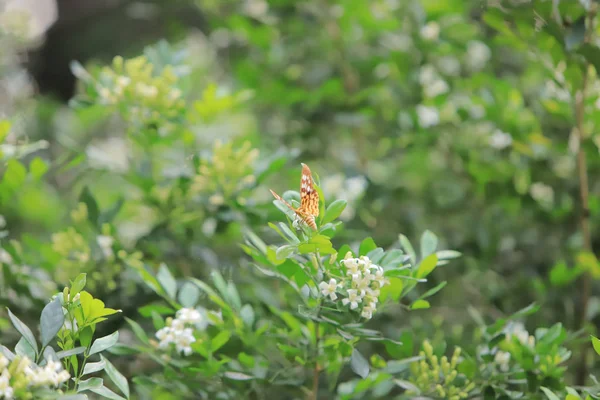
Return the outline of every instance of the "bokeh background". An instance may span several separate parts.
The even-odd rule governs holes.
[[[489,322],[536,302],[541,309],[524,322],[529,328],[561,322],[572,332],[584,326],[593,333],[600,306],[594,283],[600,272],[593,250],[598,244],[598,227],[600,87],[593,68],[588,79],[568,52],[584,40],[576,24],[588,1],[560,5],[563,25],[553,26],[552,1],[383,0],[309,1],[273,0],[134,1],[124,0],[5,0],[0,7],[0,117],[10,122],[1,153],[0,212],[0,304],[33,321],[48,298],[80,272],[87,272],[89,290],[132,319],[153,296],[126,264],[136,259],[155,267],[164,261],[176,274],[202,278],[215,268],[242,287],[245,295],[269,303],[272,292],[263,290],[240,247],[249,229],[267,240],[275,240],[266,223],[280,218],[267,188],[295,191],[302,161],[317,174],[327,202],[341,197],[350,203],[342,216],[346,226],[334,242],[356,244],[369,235],[383,248],[398,243],[401,233],[416,243],[426,229],[438,235],[441,248],[460,251],[464,256],[435,271],[427,285],[449,284],[431,300],[431,310],[403,316],[381,314],[372,322],[385,332],[404,328],[468,348],[476,313]],[[1,342],[13,341],[5,314],[0,311]],[[582,169],[587,172],[588,210],[581,200]],[[121,76],[137,84],[137,95],[124,91]],[[123,328],[123,319],[115,318],[104,329]],[[155,66],[153,79],[144,74],[145,62]],[[578,102],[576,93],[585,85],[584,102]],[[581,228],[582,220],[590,223],[589,235]],[[96,227],[84,223],[92,214]],[[155,73],[171,64],[170,73]]]

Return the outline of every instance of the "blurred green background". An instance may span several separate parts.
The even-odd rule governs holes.
[[[600,64],[595,30],[588,35],[580,20],[593,1],[377,0],[118,1],[92,0],[9,1],[0,9],[0,116],[1,157],[0,208],[0,304],[33,321],[47,298],[80,272],[87,272],[90,291],[132,319],[153,294],[139,286],[139,278],[125,265],[135,259],[156,267],[163,262],[179,275],[203,278],[215,267],[242,286],[246,295],[269,303],[275,294],[263,289],[246,267],[248,259],[239,247],[249,229],[272,241],[266,222],[280,219],[268,190],[297,190],[301,162],[306,162],[317,176],[328,203],[339,197],[350,203],[342,216],[346,226],[333,242],[356,245],[370,235],[382,248],[398,243],[400,233],[417,243],[422,232],[429,229],[440,238],[440,248],[460,251],[464,257],[436,270],[427,285],[448,281],[426,312],[396,315],[382,313],[371,322],[384,332],[407,328],[469,348],[474,310],[489,322],[536,302],[542,307],[525,322],[529,328],[561,322],[572,332],[584,327],[594,334],[600,308],[595,281],[600,273],[594,250],[598,244],[599,201],[600,85],[594,67]],[[135,93],[124,90],[119,74],[137,85]],[[115,319],[107,330],[121,327],[123,319]],[[16,340],[3,329],[0,341]],[[586,205],[579,194],[583,182],[586,192]],[[569,377],[575,381],[576,356]],[[95,226],[84,223],[91,214]]]

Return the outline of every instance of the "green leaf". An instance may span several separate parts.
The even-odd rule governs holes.
[[[278,260],[284,260],[288,258],[294,254],[294,253],[298,248],[297,246],[293,245],[285,245],[278,247],[276,251],[276,256]]]
[[[448,260],[458,258],[462,256],[462,253],[454,250],[441,250],[436,252],[436,254],[439,260]]]
[[[7,120],[0,120],[0,144],[2,144],[10,131],[11,125],[11,123]]]
[[[421,257],[425,258],[434,252],[438,244],[438,240],[437,236],[430,231],[426,230],[421,237],[420,243]]]
[[[137,338],[144,343],[149,343],[149,340],[145,332],[137,322],[129,318],[125,317],[125,319],[132,329]]]
[[[193,308],[197,303],[199,299],[200,295],[200,291],[197,286],[189,282],[184,282],[179,291],[178,296],[179,303],[185,307],[189,308]]]
[[[596,338],[595,336],[591,335],[592,340],[592,344],[594,349],[599,356],[600,354],[600,339]]]
[[[333,221],[339,217],[347,205],[347,200],[338,199],[331,203],[326,209],[320,225],[324,225],[328,223]]]
[[[105,350],[117,343],[119,335],[118,331],[115,331],[114,333],[98,339],[93,343],[90,350],[89,355],[95,354]]]
[[[438,259],[436,254],[431,254],[422,260],[417,269],[415,275],[417,279],[425,278],[427,276],[436,268]]]
[[[10,351],[6,346],[0,345],[0,353],[4,355],[9,361],[11,361],[15,358],[15,354]]]
[[[547,388],[542,386],[540,388],[544,393],[548,399],[549,400],[560,400],[560,398],[550,390]]]
[[[77,387],[77,392],[85,391],[86,390],[90,390],[93,388],[101,387],[104,381],[100,378],[94,377],[92,378],[88,378],[90,379],[80,381]]]
[[[103,370],[105,366],[105,364],[104,360],[100,360],[102,361],[92,363],[88,362],[85,366],[82,375],[85,375],[97,372]]]
[[[361,243],[359,249],[359,256],[367,255],[369,252],[377,248],[377,247],[374,241],[371,237],[366,237]]]
[[[74,355],[82,354],[86,349],[86,347],[80,346],[78,347],[61,351],[57,352],[56,354],[59,359],[60,359]]]
[[[101,355],[100,354],[101,359],[105,364],[105,371],[110,378],[124,395],[128,399],[130,395],[129,386],[127,380],[113,365],[110,361]]]
[[[87,207],[88,219],[95,227],[98,223],[99,212],[99,208],[97,203],[95,199],[87,186],[85,186],[80,194],[79,201],[84,203]]]
[[[8,160],[6,169],[1,181],[4,186],[9,189],[17,190],[21,187],[25,180],[27,175],[27,172],[24,166],[18,161],[14,159]]]
[[[101,387],[97,387],[89,389],[91,391],[107,399],[112,400],[125,400],[123,397],[118,395],[111,390],[107,388],[104,386],[99,386]]]
[[[29,165],[29,171],[31,175],[35,181],[39,181],[42,176],[47,172],[49,167],[48,166],[41,158],[37,157],[35,157],[31,162]]]
[[[435,287],[431,289],[426,292],[421,296],[420,295],[420,299],[424,299],[431,296],[435,294],[447,285],[447,281],[443,281],[445,282],[442,282]]]
[[[526,307],[516,312],[510,316],[510,319],[517,319],[533,314],[539,310],[540,306],[534,302]]]
[[[221,331],[220,333],[211,340],[211,352],[215,352],[228,342],[231,336],[231,334],[227,331]]]
[[[26,337],[21,337],[16,346],[15,345],[15,350],[16,354],[22,356],[26,356],[31,360],[35,360],[36,358],[36,352],[33,348],[25,338]]]
[[[288,225],[280,222],[278,224],[282,233],[284,236],[284,238],[293,244],[298,244],[301,242],[298,238],[294,233],[289,227]]]
[[[47,346],[50,342],[57,334],[64,324],[64,315],[62,306],[59,298],[57,296],[55,299],[46,305],[42,311],[40,319],[41,343],[43,347]]]
[[[56,400],[89,400],[86,394],[69,394],[67,395],[62,395],[56,398]]]
[[[358,375],[364,379],[369,375],[370,368],[369,364],[367,360],[357,349],[353,349],[351,357],[351,369]]]
[[[576,51],[583,56],[588,62],[593,65],[596,70],[597,74],[600,74],[600,49],[596,46],[589,43],[585,43]]]
[[[244,322],[249,328],[253,325],[255,318],[255,314],[253,309],[251,305],[250,304],[246,304],[241,308],[240,312],[240,316]]]
[[[167,267],[165,263],[161,263],[159,270],[156,276],[157,279],[169,298],[174,300],[176,295],[177,288],[177,284],[175,279],[172,275]]]
[[[381,301],[385,301],[388,297],[395,301],[398,301],[401,295],[402,291],[404,287],[404,283],[401,279],[393,277],[388,278],[389,284],[382,287],[380,290]]]
[[[240,372],[228,371],[223,374],[223,376],[229,379],[241,381],[250,380],[254,379],[254,377]]]
[[[416,254],[414,249],[407,237],[401,234],[400,233],[399,238],[400,244],[403,250],[409,255],[411,259],[411,263],[414,265],[416,262]]]
[[[105,223],[109,223],[113,221],[120,211],[125,202],[124,197],[120,197],[110,208],[103,212],[99,216],[99,224],[100,226]]]
[[[409,307],[413,310],[422,309],[426,309],[430,308],[430,303],[426,300],[419,299],[412,303],[413,304]]]
[[[93,337],[93,331],[91,326],[85,326],[84,328],[80,329],[79,333],[79,337],[80,343],[83,347],[88,348],[91,344]]]
[[[37,343],[33,334],[31,330],[21,321],[7,308],[8,314],[11,321],[16,330],[18,331],[29,344],[37,355],[38,350]]]
[[[73,282],[71,282],[71,287],[70,292],[71,298],[75,296],[85,287],[86,283],[86,273],[82,273],[77,276]]]

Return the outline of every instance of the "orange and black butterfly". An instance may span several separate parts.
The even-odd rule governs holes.
[[[301,203],[299,207],[295,208],[287,202],[272,190],[270,190],[274,197],[282,202],[293,211],[294,211],[298,218],[314,230],[317,230],[315,218],[319,216],[319,197],[318,193],[314,188],[312,175],[310,169],[306,164],[302,163],[302,172],[300,193],[301,195]]]

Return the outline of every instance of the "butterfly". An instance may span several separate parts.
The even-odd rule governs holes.
[[[287,202],[272,190],[270,190],[274,197],[282,202],[295,213],[298,218],[311,228],[316,231],[317,229],[315,218],[319,216],[319,197],[318,192],[314,189],[312,174],[309,168],[306,164],[302,163],[302,172],[300,194],[301,192],[301,203],[299,207],[295,208]]]

